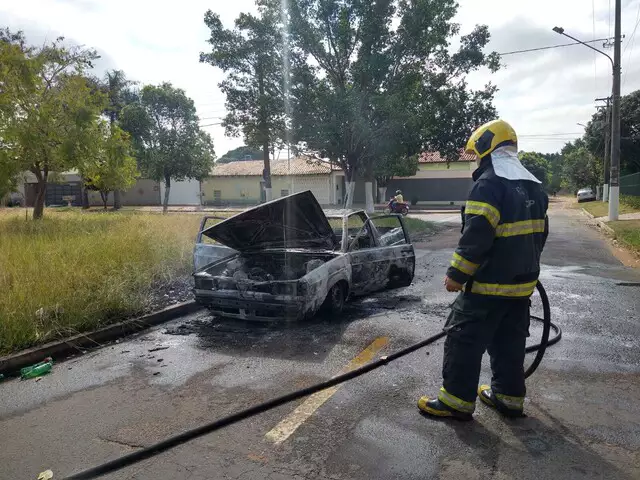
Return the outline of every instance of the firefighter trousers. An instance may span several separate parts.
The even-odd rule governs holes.
[[[487,350],[490,356],[492,375],[491,386],[494,393],[517,397],[524,397],[526,392],[524,373],[525,345],[529,332],[529,299],[510,299],[490,297],[463,292],[458,296],[453,305],[445,327],[447,334],[444,349],[443,374],[443,387],[450,394],[466,402],[475,402],[483,354]]]

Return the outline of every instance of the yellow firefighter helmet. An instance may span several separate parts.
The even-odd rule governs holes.
[[[465,151],[468,153],[475,153],[481,159],[490,154],[498,147],[512,145],[517,147],[517,136],[515,131],[508,122],[498,119],[487,123],[476,129],[468,140]]]

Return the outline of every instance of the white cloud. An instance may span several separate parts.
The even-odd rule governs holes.
[[[23,29],[34,44],[63,34],[72,41],[96,48],[104,56],[97,68],[121,68],[133,79],[146,83],[169,81],[185,90],[195,100],[202,123],[216,123],[224,113],[224,97],[216,86],[224,76],[211,66],[198,63],[199,52],[207,50],[208,31],[203,21],[205,11],[210,8],[221,15],[223,22],[230,26],[239,13],[255,10],[254,0],[221,1],[187,0],[180,2],[155,1],[93,0],[4,0],[0,5],[1,22],[13,29]],[[576,122],[586,123],[594,110],[594,98],[607,96],[610,91],[610,67],[607,60],[581,46],[505,57],[507,67],[493,75],[480,71],[470,78],[471,86],[479,87],[490,81],[500,88],[495,101],[500,114],[511,122],[522,135],[581,132]],[[463,33],[470,31],[476,24],[488,23],[493,36],[490,48],[500,52],[563,43],[568,40],[550,31],[555,24],[581,39],[594,38],[591,3],[584,0],[537,0],[533,2],[506,0],[459,0],[461,5],[457,19],[461,24]],[[624,84],[623,95],[640,87],[640,41],[631,40],[640,0],[623,0],[623,32],[629,45],[623,59]],[[522,137],[521,148],[548,151],[558,150],[564,142],[563,137]],[[595,38],[606,37],[609,33],[609,0],[596,0]],[[214,126],[206,128],[213,136],[218,156],[243,143],[241,139],[227,139],[222,128]]]

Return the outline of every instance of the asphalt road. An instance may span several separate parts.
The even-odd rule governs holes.
[[[440,343],[309,400],[284,406],[103,478],[116,479],[270,479],[524,479],[640,479],[640,273],[621,266],[597,232],[586,226],[576,211],[556,210],[551,215],[552,232],[544,256],[543,282],[549,293],[554,319],[565,330],[562,342],[549,350],[539,370],[528,382],[527,419],[507,421],[478,404],[474,422],[462,424],[423,418],[414,406],[419,396],[439,389],[442,347]],[[459,233],[454,223],[446,232],[417,247],[419,256],[416,282],[409,288],[353,303],[343,319],[319,320],[293,326],[248,324],[211,319],[205,312],[183,318],[149,332],[55,365],[53,373],[37,382],[12,380],[0,384],[0,479],[35,479],[40,471],[51,468],[59,478],[145,446],[186,429],[315,382],[439,332],[453,297],[441,288],[442,277]],[[490,377],[485,364],[481,381]],[[540,331],[532,328],[532,342]]]

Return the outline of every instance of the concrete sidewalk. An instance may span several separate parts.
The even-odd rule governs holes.
[[[636,212],[632,213],[624,214],[619,215],[619,220],[640,220],[640,212]],[[607,222],[609,222],[610,221],[608,216],[605,216],[601,217],[596,217],[595,216],[596,220]]]

